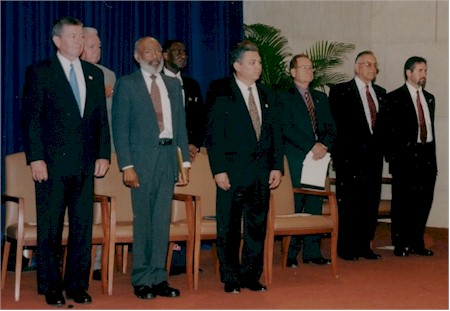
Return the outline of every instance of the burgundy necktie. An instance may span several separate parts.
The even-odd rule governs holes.
[[[427,130],[424,117],[423,109],[420,98],[420,94],[418,90],[417,91],[417,102],[416,100],[417,105],[418,117],[420,132],[420,139],[422,143],[425,143],[427,139]]]
[[[163,116],[161,98],[160,91],[158,86],[156,82],[156,76],[151,74],[150,78],[152,79],[151,88],[151,97],[157,117],[158,125],[160,130],[160,134],[164,129]]]
[[[369,108],[371,120],[371,127],[373,131],[375,125],[377,112],[376,109],[376,107],[373,99],[369,90],[369,86],[367,84],[366,87],[366,94]]]
[[[317,133],[317,122],[315,113],[315,109],[312,102],[311,97],[308,91],[305,91],[305,94],[306,104],[310,117],[312,125],[313,130],[316,135]]]
[[[249,96],[248,101],[250,115],[251,119],[256,135],[256,136],[259,141],[261,130],[261,124],[259,116],[254,97],[252,93],[252,87],[248,87],[249,92]]]

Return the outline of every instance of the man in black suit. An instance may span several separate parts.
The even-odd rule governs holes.
[[[336,173],[336,193],[338,202],[339,224],[338,253],[340,257],[346,260],[356,260],[360,257],[377,260],[382,259],[380,255],[374,253],[371,248],[371,241],[373,240],[377,223],[378,207],[380,202],[383,161],[383,150],[385,142],[386,109],[386,90],[374,84],[378,71],[377,59],[372,51],[362,51],[356,58],[354,67],[355,77],[351,81],[339,84],[331,88],[329,96],[330,108],[336,124],[337,134],[332,151],[333,162]]]
[[[300,187],[303,163],[308,153],[312,153],[313,159],[322,159],[330,150],[336,134],[335,124],[330,112],[327,95],[309,87],[314,78],[314,67],[308,56],[304,54],[298,54],[293,57],[290,63],[290,72],[293,79],[293,84],[289,90],[280,94],[281,118],[283,133],[284,150],[288,161],[293,187]],[[322,265],[332,263],[329,259],[323,258],[320,247],[321,235],[309,235],[304,237],[296,236],[292,237],[288,253],[287,266],[295,269],[298,265],[297,257],[300,251],[303,239],[303,262]],[[299,194],[295,194],[295,213],[309,213],[315,215],[321,214],[323,201],[321,197]]]
[[[217,249],[220,265],[221,281],[225,283],[225,292],[238,293],[241,287],[256,291],[265,291],[266,287],[259,282],[263,267],[263,257],[270,189],[276,188],[281,181],[283,168],[283,156],[280,124],[278,118],[276,94],[257,81],[262,73],[261,58],[257,47],[247,40],[238,44],[230,53],[230,62],[235,75],[211,82],[208,93],[210,111],[208,121],[206,140],[211,168],[217,187],[216,215],[217,219]],[[241,222],[243,218],[243,236],[244,242],[241,262],[239,256],[241,236]]]
[[[187,57],[185,46],[180,40],[168,40],[162,46],[163,52],[164,64],[163,73],[168,76],[179,78],[183,90],[184,104],[186,116],[186,123],[188,134],[188,139],[190,155],[190,160],[194,161],[196,155],[199,151],[201,146],[203,145],[205,124],[205,116],[203,104],[203,100],[200,86],[197,81],[181,73],[181,71],[187,66]]]
[[[24,148],[35,181],[37,218],[37,273],[39,294],[45,294],[46,302],[51,305],[63,305],[65,301],[61,291],[65,289],[67,299],[72,299],[78,303],[91,303],[91,298],[87,292],[90,271],[93,212],[93,178],[105,175],[108,169],[111,150],[109,129],[106,108],[103,72],[94,65],[79,59],[83,49],[83,26],[81,22],[70,17],[63,17],[55,22],[52,39],[57,48],[56,57],[32,65],[27,68],[23,102],[23,120]],[[66,270],[62,281],[60,270],[60,250],[63,224],[66,206],[69,214],[69,237]]]
[[[391,122],[390,151],[387,158],[392,179],[392,205],[391,209],[392,229],[391,235],[395,248],[393,253],[397,256],[407,256],[412,253],[424,256],[432,256],[433,252],[425,248],[423,237],[428,217],[432,204],[437,171],[434,119],[435,105],[435,97],[424,89],[427,75],[427,61],[421,57],[414,56],[407,60],[404,67],[404,74],[406,82],[403,86],[393,91],[388,94],[388,101],[391,112],[390,117]]]

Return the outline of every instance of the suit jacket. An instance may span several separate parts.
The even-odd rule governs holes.
[[[353,173],[358,174],[368,170],[377,170],[382,169],[382,164],[383,155],[386,150],[386,136],[388,109],[386,101],[386,93],[385,89],[377,85],[373,84],[379,106],[375,127],[372,135],[364,111],[362,101],[354,79],[350,81],[336,85],[330,89],[329,99],[330,109],[335,121],[337,130],[337,134],[332,151],[333,164],[336,169],[341,168],[351,174]]]
[[[23,110],[24,147],[28,163],[38,160],[45,160],[50,173],[57,173],[61,175],[77,175],[81,173],[92,175],[94,171],[95,159],[110,159],[110,139],[104,91],[104,81],[102,71],[94,65],[81,60],[86,86],[86,98],[84,114],[81,118],[77,103],[69,82],[57,57],[49,59],[27,67],[23,101],[24,105]]]
[[[158,146],[159,140],[159,130],[156,113],[142,73],[140,69],[133,73],[122,77],[117,82],[113,98],[112,119],[113,134],[119,167],[122,168],[130,165],[134,166],[139,176],[139,180],[144,182],[156,177],[154,173],[155,165],[157,165],[155,150]],[[173,133],[173,144],[165,148],[173,148],[173,157],[167,160],[171,164],[174,181],[178,179],[178,171],[176,151],[177,145],[181,148],[183,157],[187,162],[189,158],[189,152],[187,144],[187,135],[184,109],[183,108],[181,87],[179,79],[161,75],[167,89],[171,106]]]
[[[302,170],[304,160],[308,152],[312,149],[316,142],[320,142],[329,149],[330,151],[336,134],[336,129],[334,121],[330,111],[327,95],[314,89],[309,90],[315,109],[317,124],[317,139],[315,137],[309,113],[303,97],[294,84],[288,91],[281,93],[279,97],[280,103],[280,111],[283,134],[283,140],[285,153],[288,159],[292,180],[297,182],[299,187]]]
[[[388,101],[390,109],[390,126],[391,132],[389,136],[389,151],[387,159],[391,173],[395,174],[396,170],[410,171],[417,167],[422,167],[426,166],[430,173],[437,173],[436,153],[434,120],[435,118],[435,99],[432,94],[424,90],[423,92],[430,115],[432,128],[433,141],[427,144],[429,147],[425,162],[422,157],[417,157],[415,147],[419,144],[417,143],[418,131],[418,124],[417,115],[413,104],[413,100],[405,83],[403,86],[393,91],[388,94]]]
[[[267,180],[271,170],[279,170],[283,173],[283,156],[281,134],[281,128],[279,120],[276,94],[262,84],[257,82],[258,93],[262,112],[261,135],[258,142],[245,101],[233,76],[211,82],[207,97],[213,101],[207,105],[211,107],[208,120],[206,144],[208,148],[211,168],[213,175],[224,172],[228,173],[232,185],[249,186],[258,176],[262,180]]]
[[[114,72],[108,68],[104,66],[99,64],[94,64],[101,69],[104,75],[104,79],[105,85],[111,85],[114,89],[114,86],[116,82],[116,76]],[[112,129],[111,123],[112,115],[112,96],[107,98],[106,97],[107,112],[110,131],[111,143],[111,147],[112,151],[115,151],[114,142],[113,144]]]
[[[185,92],[185,102],[186,124],[187,129],[188,133],[188,140],[189,144],[192,144],[199,148],[203,145],[205,125],[206,119],[203,104],[203,100],[201,90],[199,83],[195,80],[189,77],[182,75],[184,94]]]

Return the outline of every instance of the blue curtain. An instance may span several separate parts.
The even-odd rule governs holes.
[[[54,20],[62,16],[72,16],[82,21],[84,25],[97,28],[102,42],[102,56],[100,63],[112,69],[118,77],[138,69],[133,60],[134,43],[138,38],[149,35],[158,39],[162,45],[165,40],[177,38],[185,42],[189,58],[185,72],[200,82],[204,94],[209,81],[231,73],[228,63],[228,55],[230,48],[243,38],[243,7],[241,1],[1,1],[1,32],[2,38],[1,65],[2,81],[2,146],[1,150],[2,164],[2,172],[4,172],[4,158],[6,154],[22,151],[21,124],[21,94],[24,83],[25,70],[28,65],[53,56],[55,52],[52,42],[51,33]],[[2,194],[4,191],[4,178],[2,173]]]

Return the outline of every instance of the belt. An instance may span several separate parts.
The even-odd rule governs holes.
[[[173,140],[169,138],[162,138],[160,139],[159,140],[159,145],[165,146],[168,145],[172,145],[172,142]]]

